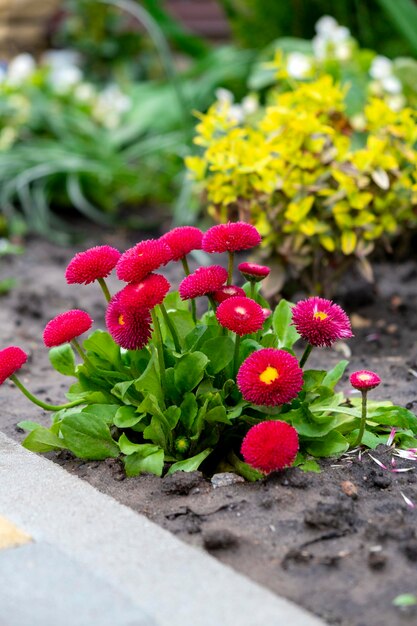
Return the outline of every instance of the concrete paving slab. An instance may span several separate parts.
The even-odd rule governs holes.
[[[5,550],[0,553],[0,568],[2,584],[0,586],[0,626],[49,626],[59,623],[59,626],[156,626],[156,622],[145,614],[138,606],[105,581],[101,580],[88,569],[75,561],[56,547],[43,543],[32,543],[13,550]]]
[[[46,459],[29,452],[0,432],[0,512],[33,536],[36,542],[48,542],[105,580],[153,618],[159,626],[285,626],[325,626],[322,621],[288,601],[273,594],[223,565],[207,554],[183,543],[166,531],[82,481]]]

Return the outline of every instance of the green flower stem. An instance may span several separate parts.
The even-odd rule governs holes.
[[[187,257],[185,256],[181,259],[184,270],[185,275],[187,276],[190,274],[190,270]],[[195,299],[191,299],[191,310],[194,323],[196,324],[197,319],[196,310],[196,306]]]
[[[159,306],[167,326],[171,334],[175,347],[176,352],[181,353],[181,348],[179,340],[178,335],[169,315],[163,303],[162,302]]]
[[[94,365],[90,361],[81,345],[75,337],[71,342],[71,343],[84,362],[86,366],[89,370],[94,371],[95,369]]]
[[[22,392],[29,400],[38,406],[46,410],[53,411],[58,411],[64,409],[70,408],[81,404],[85,404],[85,400],[78,400],[64,404],[60,405],[52,405],[44,402],[40,400],[33,395],[28,390],[18,378],[15,374],[11,374],[10,378],[14,383]]]
[[[207,294],[208,299],[215,314],[217,308],[217,304],[212,295],[213,294]]]
[[[104,278],[97,278],[98,282],[102,290],[107,301],[108,303],[111,299],[111,295],[106,282]]]
[[[185,256],[181,258],[181,260],[183,267],[185,275],[188,276],[190,273],[190,271],[187,257]]]
[[[313,348],[314,347],[310,344],[308,344],[305,349],[300,361],[300,367],[302,368],[305,364]]]
[[[250,281],[250,292],[249,297],[254,300],[256,301],[256,296],[255,281],[251,280],[253,281]]]
[[[240,343],[240,339],[241,339],[240,335],[236,334],[235,337],[234,357],[233,360],[233,376],[237,375],[239,359]]]
[[[361,422],[357,439],[355,441],[352,447],[355,448],[361,444],[366,424],[367,410],[367,390],[362,390],[362,405]]]
[[[232,283],[233,277],[234,257],[234,253],[230,251],[228,253],[229,257],[228,264],[228,274],[227,285],[231,285]]]
[[[159,367],[160,379],[162,389],[166,389],[166,384],[165,365],[163,351],[163,344],[161,331],[159,321],[155,309],[152,309],[151,312],[154,329],[155,338],[155,342],[157,351]]]

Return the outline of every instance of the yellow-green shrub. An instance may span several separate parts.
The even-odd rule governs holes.
[[[358,261],[364,273],[369,277],[372,272],[366,258],[376,245],[397,234],[411,222],[415,222],[415,206],[417,202],[416,145],[417,135],[416,111],[407,107],[394,112],[384,100],[369,96],[362,115],[349,119],[346,113],[345,100],[348,87],[342,87],[327,74],[312,81],[295,84],[292,90],[282,93],[276,89],[270,92],[267,105],[243,119],[235,114],[233,105],[225,100],[214,104],[206,114],[200,114],[194,142],[202,148],[202,155],[187,158],[187,166],[206,193],[211,214],[221,221],[235,218],[250,220],[259,229],[264,239],[263,256],[276,258],[285,270],[287,277],[300,277],[311,292],[328,292],[333,278],[354,260]]]

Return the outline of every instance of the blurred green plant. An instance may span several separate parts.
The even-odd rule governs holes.
[[[247,47],[260,48],[281,37],[311,38],[314,34],[314,25],[321,16],[328,14],[334,16],[338,22],[345,24],[362,46],[376,50],[382,54],[393,56],[415,54],[417,42],[415,22],[416,7],[413,0],[342,0],[335,2],[329,0],[290,0],[286,2],[269,2],[266,10],[265,3],[260,0],[221,0],[230,21],[234,36],[239,43]]]
[[[233,103],[231,94],[225,94],[204,114],[200,115],[195,142],[202,150],[202,155],[187,158],[187,165],[208,200],[210,213],[221,221],[238,217],[253,222],[264,236],[264,256],[275,260],[269,295],[279,292],[285,282],[293,280],[302,281],[308,292],[330,295],[344,271],[354,262],[367,280],[372,280],[372,268],[367,258],[377,245],[389,247],[391,240],[416,224],[417,184],[415,173],[417,154],[416,91],[407,75],[417,71],[417,63],[411,59],[391,60],[360,49],[346,28],[338,37],[341,27],[332,18],[326,17],[319,21],[315,43],[290,39],[278,40],[254,67],[249,85],[263,93],[249,95],[239,104]]]
[[[24,251],[22,247],[11,243],[7,238],[2,237],[0,240],[0,258],[10,255],[20,254]],[[0,296],[7,294],[11,289],[15,286],[16,282],[15,278],[10,277],[0,279]]]

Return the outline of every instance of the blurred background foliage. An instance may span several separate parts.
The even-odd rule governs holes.
[[[205,216],[206,195],[198,196],[184,167],[184,157],[199,155],[200,147],[193,145],[195,111],[206,112],[213,103],[220,87],[236,102],[252,108],[254,100],[265,105],[271,87],[277,88],[274,71],[269,64],[281,52],[286,57],[294,53],[314,56],[315,38],[314,23],[325,13],[332,14],[349,34],[353,54],[344,63],[330,54],[322,61],[321,71],[349,86],[346,99],[349,115],[362,113],[371,80],[369,71],[376,52],[395,58],[384,84],[401,82],[400,93],[386,94],[381,80],[378,89],[394,100],[400,95],[408,105],[416,106],[417,64],[410,56],[417,55],[417,5],[411,0],[341,0],[337,4],[324,0],[295,0],[266,3],[262,0],[217,0],[231,24],[232,40],[212,41],[192,32],[173,16],[174,0],[63,0],[59,14],[49,24],[49,46],[54,51],[32,57],[25,48],[0,71],[0,235],[34,232],[67,242],[70,228],[67,217],[75,210],[89,219],[106,224],[122,224],[129,227],[149,226],[149,216],[158,221],[168,215],[177,223],[189,223]],[[278,88],[285,91],[289,86],[288,78]],[[199,3],[201,11],[206,0]]]

